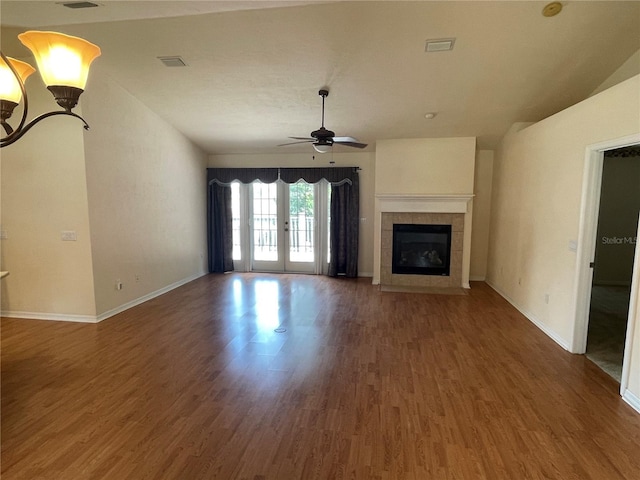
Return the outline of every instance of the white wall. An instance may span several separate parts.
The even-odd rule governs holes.
[[[491,199],[492,185],[494,152],[490,150],[480,150],[476,154],[473,207],[473,213],[471,247],[470,280],[483,281],[486,277],[490,229]]]
[[[10,270],[10,275],[1,281],[3,316],[86,321],[96,321],[160,292],[206,273],[206,156],[181,134],[120,87],[100,74],[99,68],[93,70],[79,106],[74,111],[84,116],[92,128],[85,133],[79,120],[63,116],[46,119],[15,144],[2,149],[2,229],[8,238],[1,240],[2,270]],[[35,73],[28,83],[31,118],[42,112],[59,109]],[[76,231],[77,241],[61,241],[61,231]],[[123,290],[115,290],[116,279],[124,284]]]
[[[567,350],[573,343],[574,321],[576,306],[574,283],[576,268],[576,252],[569,250],[570,242],[578,239],[585,152],[588,145],[620,138],[640,132],[640,76],[636,76],[555,115],[505,137],[496,153],[494,161],[494,171],[488,270],[487,281]],[[630,376],[640,376],[640,358],[636,353]]]
[[[87,204],[82,122],[66,115],[46,119],[35,126],[18,142],[1,150],[1,195],[2,229],[8,237],[1,240],[1,269],[10,271],[10,275],[1,281],[2,315],[35,318],[62,318],[80,320],[94,317],[96,312],[94,296],[89,219]],[[60,109],[36,72],[27,83],[30,106],[28,121],[42,113]],[[61,241],[61,231],[76,231],[77,241]],[[19,106],[10,122],[15,126],[19,123],[21,112]],[[81,108],[77,108],[76,113],[82,114]]]
[[[376,171],[375,194],[404,194],[408,195],[441,194],[473,194],[474,183],[475,137],[457,137],[454,138],[380,140],[376,144]]]
[[[85,147],[89,212],[97,315],[103,317],[138,299],[203,275],[206,271],[206,155],[180,133],[97,69],[91,79],[83,100],[83,109],[92,129],[85,137]],[[120,280],[124,287],[119,291],[115,289],[116,280]]]
[[[640,49],[632,55],[591,94],[594,95],[603,91],[636,75],[640,74]]]
[[[226,168],[243,168],[260,167],[264,168],[283,167],[360,167],[359,175],[360,183],[360,218],[358,275],[368,277],[372,275],[373,241],[373,193],[375,173],[375,167],[374,154],[369,152],[335,153],[320,154],[311,153],[252,154],[210,155],[209,160],[209,167]],[[331,160],[335,164],[330,164]]]

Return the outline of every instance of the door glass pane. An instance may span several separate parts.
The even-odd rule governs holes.
[[[252,184],[253,196],[253,248],[254,260],[265,261],[274,261],[278,260],[277,240],[277,183],[267,184],[256,182]]]
[[[232,233],[233,245],[232,256],[233,260],[241,261],[240,234],[241,236],[240,227],[240,188],[239,182],[234,182],[231,184],[232,204]]]
[[[315,225],[314,212],[314,186],[302,181],[289,185],[289,218],[290,222],[289,229],[289,260],[292,262],[314,262],[314,229]]]

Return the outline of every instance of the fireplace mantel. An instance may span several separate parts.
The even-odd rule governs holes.
[[[447,195],[417,195],[395,194],[377,194],[375,196],[380,212],[407,212],[430,213],[467,213],[468,203],[474,196],[473,194]]]

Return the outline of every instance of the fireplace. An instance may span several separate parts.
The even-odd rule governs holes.
[[[374,259],[374,276],[373,283],[392,288],[420,288],[450,289],[469,288],[469,272],[471,220],[470,204],[473,194],[447,195],[412,195],[376,194],[376,210],[379,214],[375,231],[379,231],[378,238],[374,238],[374,249],[379,248],[379,257]],[[436,251],[444,265],[448,262],[449,269],[425,275],[410,273],[394,273],[393,268],[393,248],[394,225],[422,225],[449,226],[451,230],[449,243],[450,249],[447,255]],[[428,239],[422,243],[433,243]]]
[[[392,254],[392,274],[426,275],[449,276],[450,272],[452,225],[420,224],[393,224]]]

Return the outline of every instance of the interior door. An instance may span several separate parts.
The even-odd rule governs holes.
[[[251,271],[276,272],[315,273],[318,256],[316,246],[317,242],[315,208],[316,186],[305,183],[287,184],[280,182],[269,184],[254,182],[251,189],[251,258]]]

